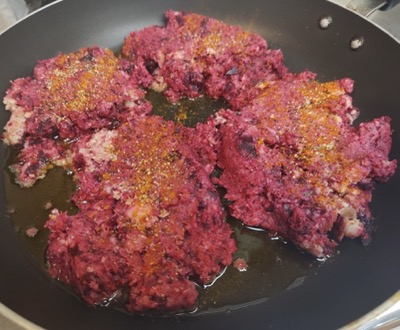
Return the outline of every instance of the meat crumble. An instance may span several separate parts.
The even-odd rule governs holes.
[[[47,255],[50,274],[73,286],[88,303],[96,304],[125,290],[128,295],[127,309],[131,311],[168,310],[189,310],[195,307],[197,295],[196,284],[203,285],[211,283],[224,267],[230,264],[236,247],[228,224],[224,222],[225,215],[217,193],[209,178],[209,174],[183,139],[183,135],[172,122],[167,122],[156,116],[151,116],[134,123],[128,122],[113,131],[106,144],[102,130],[93,135],[89,141],[78,142],[74,147],[76,153],[73,158],[80,161],[79,186],[73,198],[80,211],[75,215],[69,215],[53,210],[46,226],[51,230]],[[101,158],[102,166],[92,166]],[[103,142],[103,147],[98,147],[98,142]]]
[[[48,60],[41,60],[34,70],[33,77],[20,78],[15,80],[5,96],[4,101],[7,110],[11,111],[11,118],[6,124],[3,138],[6,144],[22,147],[17,163],[10,168],[16,174],[17,182],[24,187],[30,187],[39,179],[44,177],[48,169],[54,166],[66,166],[70,161],[70,155],[66,144],[70,144],[82,136],[89,134],[94,130],[105,127],[112,128],[130,117],[141,116],[151,111],[151,104],[144,100],[145,91],[141,88],[135,75],[130,76],[127,72],[132,73],[125,60],[119,59],[109,50],[96,47],[82,49],[74,53],[68,54],[61,54]]]
[[[375,181],[385,181],[395,173],[396,161],[388,161],[391,142],[390,119],[384,116],[367,123],[363,123],[357,128],[351,125],[358,112],[352,105],[349,93],[352,89],[352,81],[347,79],[325,83],[316,82],[310,73],[306,72],[296,77],[268,84],[260,95],[238,113],[231,112],[219,113],[225,121],[221,127],[222,146],[218,164],[223,171],[218,183],[227,189],[226,198],[231,201],[230,208],[231,214],[250,226],[268,229],[291,241],[304,250],[318,257],[331,255],[334,248],[345,236],[351,238],[359,237],[369,242],[371,231],[371,216],[368,205],[372,197],[372,191]]]
[[[270,49],[266,41],[259,34],[247,32],[240,27],[226,24],[215,19],[195,14],[172,11],[167,11],[166,16],[167,22],[165,27],[157,26],[152,26],[139,31],[134,31],[126,38],[122,51],[123,55],[134,62],[139,66],[147,69],[149,77],[146,82],[152,89],[163,92],[173,103],[183,96],[193,98],[206,94],[214,98],[224,98],[232,107],[239,108],[244,105],[259,93],[257,86],[259,82],[267,80],[278,80],[287,73],[287,69],[283,62],[283,57],[280,50]]]

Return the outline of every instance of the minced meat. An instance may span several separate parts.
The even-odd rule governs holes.
[[[384,117],[362,124],[357,128],[351,125],[358,112],[352,105],[351,97],[347,93],[352,91],[352,81],[348,79],[324,83],[316,82],[311,74],[306,72],[295,77],[267,84],[262,93],[243,108],[240,114],[230,112],[220,113],[222,145],[218,165],[223,171],[218,183],[227,189],[226,198],[231,202],[230,207],[231,214],[241,220],[247,225],[266,228],[291,241],[304,250],[318,257],[329,255],[344,236],[352,238],[361,237],[366,241],[370,240],[371,215],[368,207],[375,181],[385,181],[394,174],[397,162],[388,160],[391,143],[390,118]]]
[[[209,175],[175,125],[156,116],[151,116],[134,123],[128,122],[113,131],[109,137],[104,139],[104,130],[98,132],[88,141],[80,141],[74,146],[76,153],[73,158],[79,163],[78,188],[73,199],[80,211],[72,216],[54,209],[46,225],[51,231],[47,255],[50,274],[70,285],[90,304],[98,304],[114,295],[128,294],[127,310],[131,311],[168,310],[194,310],[197,297],[196,283],[202,285],[211,283],[224,267],[232,263],[232,255],[236,248],[229,226],[224,221],[225,215],[217,191],[209,179]],[[98,142],[103,142],[103,146],[98,146]]]
[[[247,32],[240,27],[229,25],[212,18],[201,15],[172,11],[167,11],[166,16],[166,26],[152,26],[139,31],[134,31],[126,39],[122,51],[123,55],[140,67],[146,68],[149,76],[149,86],[156,91],[163,91],[170,101],[174,102],[184,96],[192,98],[206,94],[214,98],[222,97],[233,107],[237,109],[244,105],[259,93],[258,84],[263,81],[280,79],[286,74],[287,70],[283,63],[283,57],[280,50],[269,49],[266,41],[259,34]]]
[[[139,86],[140,71],[137,75],[132,74],[132,66],[124,60],[119,59],[109,50],[96,47],[82,49],[74,53],[62,54],[50,59],[40,61],[34,70],[33,77],[16,79],[4,98],[5,108],[11,112],[11,117],[5,127],[4,140],[7,144],[23,147],[17,163],[10,168],[16,175],[17,181],[21,186],[30,187],[39,179],[44,177],[47,170],[53,165],[64,166],[71,161],[69,151],[59,141],[69,144],[73,143],[78,138],[104,127],[113,128],[129,118],[149,113],[152,108],[150,103],[144,100],[145,91]]]

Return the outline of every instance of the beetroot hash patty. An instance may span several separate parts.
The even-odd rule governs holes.
[[[183,135],[175,125],[156,116],[152,116],[133,123],[127,122],[114,131],[102,130],[93,135],[89,141],[77,142],[74,160],[78,162],[81,170],[78,176],[78,189],[73,198],[80,211],[72,216],[54,209],[46,225],[51,231],[47,255],[50,274],[73,286],[88,303],[97,304],[116,295],[128,294],[127,310],[132,311],[169,310],[185,310],[194,308],[197,296],[196,282],[201,285],[211,283],[224,267],[230,264],[236,247],[229,227],[224,221],[224,213],[217,193],[210,181],[209,175],[184,140]],[[101,160],[103,166],[91,168]]]

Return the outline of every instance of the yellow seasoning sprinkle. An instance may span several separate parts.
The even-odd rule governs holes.
[[[70,54],[62,54],[57,57],[54,62],[54,68],[46,73],[46,88],[42,90],[42,105],[46,110],[55,112],[61,115],[64,115],[71,111],[89,111],[94,109],[100,103],[117,101],[118,96],[112,92],[111,85],[112,87],[114,75],[117,69],[117,59],[109,49],[92,56],[90,49],[86,48]]]

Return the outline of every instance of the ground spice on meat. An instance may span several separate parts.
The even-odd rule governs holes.
[[[139,116],[151,112],[151,104],[144,99],[145,93],[139,83],[140,72],[136,71],[138,75],[132,75],[131,65],[124,60],[116,58],[110,50],[95,47],[81,49],[71,54],[61,54],[51,59],[39,61],[34,70],[33,77],[21,78],[15,80],[5,96],[4,101],[7,110],[11,112],[11,117],[5,127],[4,140],[8,145],[22,146],[22,151],[19,156],[16,164],[12,166],[12,170],[16,175],[17,181],[21,186],[30,187],[39,179],[44,177],[48,169],[54,165],[65,166],[70,162],[70,154],[66,144],[71,144],[77,139],[97,129],[105,127],[112,128],[117,126],[131,117]]]
[[[46,226],[51,230],[47,255],[50,274],[71,285],[89,304],[98,304],[125,291],[128,296],[127,309],[131,311],[168,310],[190,310],[195,308],[197,296],[196,283],[203,285],[211,283],[224,267],[230,264],[236,247],[229,227],[224,221],[225,215],[218,195],[210,180],[209,175],[185,141],[175,125],[156,116],[152,116],[135,123],[125,123],[115,130],[110,138],[110,144],[105,144],[102,151],[91,141],[77,143],[74,147],[76,154],[74,158],[85,164],[81,165],[78,183],[79,187],[73,198],[80,211],[75,215],[67,215],[54,209]],[[93,154],[102,155],[102,167],[92,169]],[[90,139],[104,137],[101,130]]]
[[[149,86],[156,91],[163,91],[170,101],[174,102],[183,96],[194,98],[206,94],[214,98],[222,97],[233,107],[237,109],[244,105],[258,94],[259,90],[256,86],[260,81],[281,79],[287,72],[287,68],[283,64],[283,57],[280,50],[269,49],[267,43],[260,35],[244,31],[241,27],[229,25],[212,18],[201,15],[171,11],[167,11],[166,16],[167,22],[165,27],[152,26],[139,31],[134,31],[126,38],[122,51],[123,55],[131,60],[137,65],[147,68],[149,79]]]
[[[393,175],[398,163],[388,160],[391,142],[390,120],[386,117],[375,119],[371,122],[362,124],[357,128],[351,125],[358,112],[353,106],[348,92],[352,91],[352,81],[347,79],[325,83],[316,82],[311,74],[306,72],[296,77],[268,84],[261,94],[238,114],[230,112],[222,113],[224,123],[221,127],[222,148],[218,163],[223,171],[218,183],[227,189],[226,198],[231,201],[230,210],[233,215],[248,225],[268,229],[293,242],[303,250],[320,257],[332,254],[333,249],[344,236],[352,238],[361,237],[366,241],[370,240],[371,216],[368,205],[372,197],[372,191],[375,181],[385,181]]]

